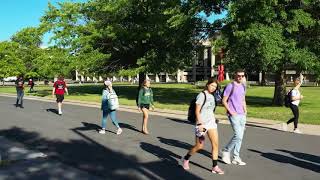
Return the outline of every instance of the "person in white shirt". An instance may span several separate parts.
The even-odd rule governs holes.
[[[286,131],[287,131],[287,125],[293,122],[294,124],[294,131],[292,132],[300,134],[303,133],[298,129],[299,111],[299,106],[300,100],[304,99],[303,98],[303,96],[300,92],[299,89],[301,85],[301,81],[300,78],[296,78],[294,81],[294,86],[295,86],[291,91],[291,101],[290,106],[289,106],[293,113],[294,117],[289,120],[285,123],[283,123],[283,130]]]

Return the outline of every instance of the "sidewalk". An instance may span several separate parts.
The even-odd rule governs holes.
[[[263,128],[273,130],[281,130],[283,122],[279,121],[265,119],[255,118],[248,117],[247,122],[247,126],[258,128]],[[173,118],[183,121],[186,121],[187,117],[187,112],[185,111],[171,110],[160,109],[156,109],[156,110],[150,112],[151,115],[155,115]],[[299,124],[299,128],[303,133],[303,134],[320,136],[320,125]],[[64,104],[78,105],[82,106],[100,108],[100,103],[82,101],[74,100],[70,100],[66,98],[64,101]],[[132,106],[120,105],[119,111],[123,111],[136,113],[140,113],[135,106]],[[51,98],[40,97],[34,96],[25,96],[24,99],[35,100],[49,102],[54,102],[56,101]],[[229,121],[228,121],[226,116],[222,115],[216,115],[216,117],[219,121],[219,123],[225,124],[229,124]],[[0,93],[0,96],[12,97],[16,97],[16,95],[12,94],[4,93]],[[292,124],[288,126],[288,132],[292,132],[293,130],[293,126]]]

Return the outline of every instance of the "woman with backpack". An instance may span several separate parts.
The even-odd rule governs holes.
[[[100,130],[99,131],[100,134],[105,134],[107,120],[107,116],[110,115],[110,117],[113,123],[118,129],[116,133],[118,135],[122,134],[122,130],[119,125],[118,121],[116,117],[116,110],[119,106],[118,98],[116,94],[116,93],[112,87],[112,85],[111,81],[108,81],[108,80],[104,82],[105,87],[102,93],[102,101],[101,105],[102,115],[102,129]]]
[[[153,94],[152,90],[150,87],[150,80],[146,79],[147,80],[144,80],[142,85],[139,91],[138,96],[137,104],[138,106],[138,110],[143,112],[143,118],[142,129],[142,133],[146,134],[147,135],[149,134],[147,126],[148,124],[148,112],[151,106],[152,111],[153,109],[154,111]]]
[[[283,127],[282,127],[284,131],[287,131],[287,125],[293,122],[294,122],[294,131],[292,132],[300,134],[303,133],[298,129],[299,111],[299,107],[300,100],[304,99],[303,98],[303,94],[302,96],[299,90],[299,89],[302,83],[301,82],[300,78],[296,78],[294,81],[294,85],[295,87],[288,93],[290,97],[290,102],[288,103],[290,108],[292,112],[294,117],[289,120],[285,123],[283,123]]]
[[[181,160],[182,166],[185,170],[189,170],[189,158],[204,147],[205,135],[207,134],[212,146],[212,170],[211,168],[212,173],[220,174],[224,174],[224,171],[217,166],[218,158],[218,151],[219,147],[218,134],[217,126],[214,113],[214,109],[216,105],[215,100],[213,94],[216,90],[218,86],[218,81],[213,78],[209,78],[204,90],[197,95],[195,103],[196,103],[195,112],[196,117],[195,136],[195,144],[189,151],[185,156],[183,156]]]

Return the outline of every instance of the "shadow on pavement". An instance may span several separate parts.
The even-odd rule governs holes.
[[[50,108],[45,110],[48,112],[49,112],[59,115],[58,110],[56,109]]]
[[[305,161],[305,160],[303,157],[302,160],[301,160],[280,154],[263,152],[257,150],[251,149],[247,149],[252,152],[259,153],[261,156],[274,161],[287,164],[291,164],[298,167],[305,169],[307,169],[315,172],[320,173],[320,165],[318,164],[313,163]],[[298,155],[298,156],[302,155],[304,156],[311,157],[313,156],[318,158],[315,159],[319,160],[319,157],[312,155],[303,153],[299,153],[295,154],[297,152],[292,152],[284,150],[277,150],[280,151],[292,154],[293,156]],[[296,155],[293,155],[294,154]]]
[[[122,122],[120,123],[119,124],[120,127],[125,129],[129,129],[133,131],[138,132],[140,133],[141,131],[136,128],[136,127],[129,124],[123,123]]]
[[[247,121],[246,126],[250,127],[259,128],[272,130],[279,131],[283,131],[275,128],[262,126],[256,124],[250,123],[249,124]]]
[[[140,162],[135,155],[128,155],[111,149],[97,142],[80,131],[83,130],[97,127],[88,123],[83,127],[71,129],[75,134],[79,135],[83,139],[72,139],[68,141],[56,140],[49,139],[42,137],[37,132],[29,132],[16,127],[0,131],[0,136],[4,136],[8,139],[22,143],[30,149],[34,149],[37,150],[37,147],[47,147],[46,149],[42,148],[42,152],[48,155],[48,162],[50,159],[57,160],[75,168],[89,173],[96,176],[111,179],[179,179],[177,178],[186,179],[200,179],[200,178],[181,169],[173,158],[167,158],[171,161],[176,163],[168,163],[168,161],[160,161]],[[12,175],[10,178],[15,179],[15,178],[26,179],[30,178],[30,172],[20,172]],[[156,151],[160,157],[164,157],[171,156],[164,153],[171,153],[167,151]],[[153,152],[152,145],[145,144],[140,147],[145,150],[149,150]],[[43,172],[43,174],[47,174],[47,179],[56,178],[49,172]],[[67,172],[59,172],[62,173],[69,173]]]
[[[179,123],[188,124],[192,125],[194,124],[188,121],[189,120],[185,120],[174,118],[166,118],[166,119]]]
[[[319,168],[320,170],[320,156],[312,155],[313,154],[308,154],[300,152],[296,152],[287,150],[280,149],[276,149],[277,151],[284,152],[290,154],[295,157],[306,161],[310,161],[316,163],[318,163],[319,164]]]
[[[186,171],[179,165],[179,162],[175,159],[179,159],[180,160],[182,156],[180,156],[170,151],[159,146],[153,145],[148,143],[142,142],[140,145],[141,148],[147,152],[148,152],[156,156],[160,159],[161,159],[160,166],[158,167],[153,167],[157,169],[159,169],[158,168],[163,170],[164,171],[168,172],[168,176],[163,178],[167,179],[171,179],[172,177],[170,174],[170,172],[175,173],[176,178],[174,179],[178,178],[183,177]],[[191,161],[190,160],[190,164],[192,164],[208,171],[211,171],[211,169],[205,167]]]
[[[174,147],[178,147],[186,150],[186,152],[192,148],[194,146],[187,143],[177,140],[164,138],[162,137],[157,137],[161,143],[163,143]],[[211,158],[211,153],[205,150],[201,150],[197,153],[199,153],[207,157]],[[207,141],[208,138],[206,138],[206,143],[210,143],[208,139]]]

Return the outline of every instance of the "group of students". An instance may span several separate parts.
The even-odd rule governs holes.
[[[181,165],[185,170],[189,170],[189,158],[204,147],[205,138],[206,134],[212,146],[212,173],[220,174],[224,174],[224,171],[218,166],[219,142],[217,125],[214,112],[217,105],[216,100],[213,94],[219,86],[217,79],[209,78],[206,84],[204,91],[197,95],[195,105],[195,145],[188,151],[186,155],[181,157]],[[233,82],[228,84],[224,89],[222,96],[222,103],[226,110],[228,118],[233,130],[233,135],[229,141],[222,150],[222,161],[227,164],[233,164],[242,166],[247,164],[240,158],[240,151],[244,134],[247,115],[247,108],[245,96],[246,95],[245,74],[244,70],[240,69],[235,71]],[[102,109],[102,127],[98,132],[105,135],[107,120],[108,115],[115,126],[118,128],[116,134],[119,135],[123,133],[116,116],[116,111],[119,106],[118,96],[112,86],[112,82],[107,79],[104,83],[104,88],[102,92],[101,111]],[[139,88],[137,99],[137,106],[139,111],[143,113],[143,118],[141,130],[142,134],[149,134],[148,127],[148,113],[149,109],[154,109],[153,93],[150,87],[150,80],[146,79]],[[291,90],[290,99],[291,97],[290,109],[292,110],[294,117],[287,122],[283,124],[283,130],[287,131],[287,125],[292,122],[294,122],[294,133],[302,133],[298,128],[299,108],[298,108],[300,101],[303,97],[300,92],[301,80],[297,77],[294,82],[295,87]],[[68,92],[67,86],[61,75],[53,85],[52,96],[56,95],[56,100],[58,104],[58,111],[61,116],[62,113],[62,102],[64,99],[64,94]],[[17,104],[20,99],[22,107],[21,83],[21,79],[16,81],[17,95]]]
[[[245,130],[245,126],[247,117],[247,108],[245,96],[246,94],[245,70],[239,69],[235,71],[234,77],[234,81],[225,87],[222,96],[222,103],[227,112],[227,116],[233,129],[233,134],[229,142],[224,147],[221,152],[222,157],[221,160],[226,164],[233,164],[243,166],[247,164],[240,158],[240,151]],[[211,151],[212,153],[212,166],[211,173],[224,174],[224,172],[218,165],[219,143],[217,126],[214,112],[216,104],[216,100],[213,94],[218,89],[219,85],[218,81],[210,77],[206,85],[204,91],[198,94],[195,103],[196,104],[195,111],[196,119],[195,128],[195,145],[188,151],[186,155],[182,157],[180,162],[182,167],[186,170],[190,170],[189,163],[190,157],[203,148],[205,140],[205,135],[207,135],[212,147]],[[299,108],[298,108],[300,101],[303,97],[299,90],[302,81],[301,77],[294,80],[294,88],[290,90],[290,102],[289,106],[293,113],[294,117],[285,123],[283,123],[283,130],[287,132],[287,125],[294,122],[294,133],[302,133],[298,128]]]

